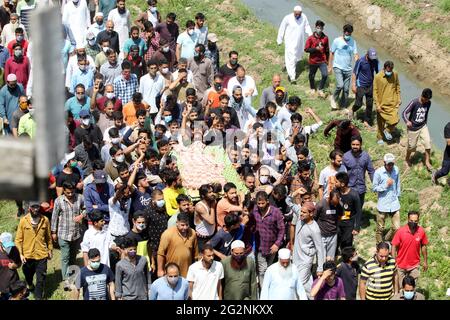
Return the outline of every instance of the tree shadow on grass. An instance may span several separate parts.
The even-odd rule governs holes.
[[[296,68],[296,74],[297,78],[304,72],[307,70],[307,66],[308,66],[307,60],[303,59],[298,62],[297,61]]]
[[[363,229],[365,229],[370,226],[370,220],[376,220],[376,215],[371,212],[370,210],[364,209],[362,210],[361,227]]]
[[[48,299],[52,297],[53,295],[58,289],[62,280],[61,269],[59,268],[55,268],[53,273],[49,274],[47,274],[45,282],[44,299],[48,300]]]

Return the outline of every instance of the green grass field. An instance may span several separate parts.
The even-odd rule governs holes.
[[[420,223],[425,228],[430,241],[429,250],[429,270],[421,275],[418,285],[428,299],[445,299],[445,293],[450,284],[450,263],[448,230],[449,224],[448,214],[450,209],[450,190],[441,179],[441,186],[432,186],[429,174],[420,161],[420,157],[415,158],[416,165],[406,172],[404,163],[405,145],[404,138],[399,144],[380,146],[376,144],[375,132],[367,132],[359,121],[358,125],[363,137],[363,148],[369,152],[376,168],[383,166],[382,156],[389,151],[397,156],[402,180],[401,212],[402,224],[406,224],[406,213],[410,210],[418,210],[422,213]],[[269,24],[261,22],[243,5],[238,0],[214,1],[173,0],[165,1],[161,0],[158,5],[163,17],[169,12],[176,12],[181,26],[185,25],[186,19],[192,19],[197,12],[204,12],[210,31],[216,33],[219,38],[218,45],[221,49],[221,64],[225,62],[229,50],[236,50],[240,53],[239,62],[246,67],[247,73],[255,79],[259,93],[270,84],[273,73],[280,73],[284,61],[283,47],[276,46],[276,29]],[[334,118],[344,117],[343,113],[331,112],[328,100],[308,97],[305,92],[309,89],[307,75],[304,67],[305,63],[301,63],[299,67],[301,73],[296,86],[288,84],[287,75],[283,73],[283,84],[291,95],[299,95],[303,102],[302,107],[311,107],[325,123]],[[368,192],[366,196],[366,205],[364,211],[363,227],[355,242],[360,258],[369,259],[375,250],[375,217],[376,193]],[[47,293],[49,299],[66,299],[70,297],[62,289],[60,271],[59,253],[56,251],[54,259],[49,263]],[[309,140],[319,171],[328,164],[328,154],[332,149],[334,137],[324,138],[323,128]],[[18,222],[15,218],[15,203],[3,201],[0,205],[0,230],[14,232]],[[127,6],[135,17],[138,8],[144,8],[148,5],[143,1],[129,0]],[[432,155],[432,162],[435,169],[441,166],[442,154],[438,149]],[[311,124],[313,119],[305,117],[305,124]],[[406,130],[402,123],[400,129],[404,134]],[[334,81],[333,75],[330,82],[333,87]]]

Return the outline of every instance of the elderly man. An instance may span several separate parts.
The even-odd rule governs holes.
[[[6,81],[7,79],[6,85],[0,89],[0,121],[3,120],[3,125],[4,129],[7,134],[11,134],[12,133],[9,122],[12,121],[13,114],[18,108],[19,97],[24,95],[24,90],[22,85],[17,83],[17,79],[16,75],[11,73],[7,76]]]
[[[2,28],[1,37],[1,43],[5,46],[11,41],[16,39],[16,29],[21,27],[24,31],[24,38],[26,39],[28,38],[26,33],[25,26],[21,23],[19,23],[19,17],[17,13],[11,13],[10,18],[10,22],[7,24]]]
[[[395,164],[395,155],[389,153],[384,156],[384,166],[377,169],[374,174],[373,183],[373,191],[378,193],[377,213],[376,218],[377,225],[376,230],[376,242],[379,243],[383,241],[383,234],[385,226],[385,220],[386,216],[391,216],[392,222],[391,230],[385,235],[385,239],[389,241],[392,239],[395,233],[400,227],[400,203],[399,199],[400,195],[400,175],[398,167]]]
[[[97,35],[102,31],[104,31],[106,27],[104,21],[104,14],[101,12],[96,12],[95,16],[94,17],[94,23],[92,23],[88,30],[88,32],[90,32],[94,34],[96,40]]]
[[[230,94],[236,86],[240,86],[242,89],[243,98],[245,103],[252,107],[252,97],[257,96],[258,93],[254,79],[250,76],[246,75],[246,70],[242,66],[237,68],[236,72],[236,76],[230,79],[228,83],[227,89]]]
[[[256,269],[254,259],[250,258],[245,255],[245,243],[240,240],[236,240],[231,243],[231,256],[227,257],[221,261],[224,270],[223,295],[224,300],[257,300]]]
[[[272,86],[270,86],[264,89],[261,96],[260,101],[260,108],[264,108],[269,101],[275,102],[277,100],[276,93],[277,91],[282,90],[284,94],[282,99],[282,103],[283,105],[287,102],[288,94],[282,86],[281,88],[281,76],[278,74],[274,74],[272,78]]]
[[[110,49],[112,49],[118,53],[120,52],[119,38],[119,34],[115,31],[114,30],[114,22],[110,20],[109,19],[106,23],[106,27],[104,31],[99,32],[96,38],[97,43],[100,44],[105,40],[109,40],[110,45]]]
[[[377,115],[377,127],[378,129],[377,134],[378,144],[384,144],[383,137],[388,141],[392,141],[392,132],[399,121],[399,117],[398,113],[401,103],[400,86],[398,73],[393,71],[394,67],[394,63],[391,61],[386,61],[384,64],[384,69],[378,73],[375,77],[373,85],[373,97],[375,102]]]
[[[298,276],[299,275],[295,267],[293,267],[290,261],[291,251],[288,249],[284,248],[279,250],[279,259],[278,263],[272,265],[267,269],[264,282],[262,287],[260,299],[263,300],[307,300],[307,296],[302,283]]]
[[[295,6],[293,13],[286,15],[282,21],[278,31],[277,42],[278,46],[282,44],[283,40],[285,41],[285,63],[289,81],[293,84],[295,84],[296,76],[296,63],[301,60],[303,56],[305,43],[305,32],[309,37],[313,34],[307,18],[302,12],[301,6]]]

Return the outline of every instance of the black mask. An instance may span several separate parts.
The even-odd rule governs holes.
[[[408,226],[411,232],[414,233],[416,232],[414,231],[416,231],[418,227],[418,223],[409,221],[408,224]]]
[[[239,264],[240,264],[245,260],[246,256],[244,255],[232,255],[232,258]]]
[[[214,87],[216,91],[221,91],[222,89],[222,84],[216,83],[215,82]]]
[[[121,14],[125,13],[126,12],[126,8],[118,8],[118,12]]]
[[[216,45],[215,43],[210,43],[212,44],[208,44],[208,49],[211,50],[215,50],[217,46]]]
[[[195,61],[201,61],[203,59],[203,55],[201,54],[197,55],[195,55],[194,58]]]
[[[239,97],[241,98],[234,98],[235,102],[237,103],[241,103],[243,101],[243,97]]]

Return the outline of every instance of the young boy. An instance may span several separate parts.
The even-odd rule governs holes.
[[[337,267],[336,275],[342,279],[344,286],[346,296],[346,300],[356,300],[356,296],[358,284],[358,276],[360,273],[360,268],[357,262],[357,254],[355,248],[351,247],[346,247],[341,250],[342,259],[342,263]]]

